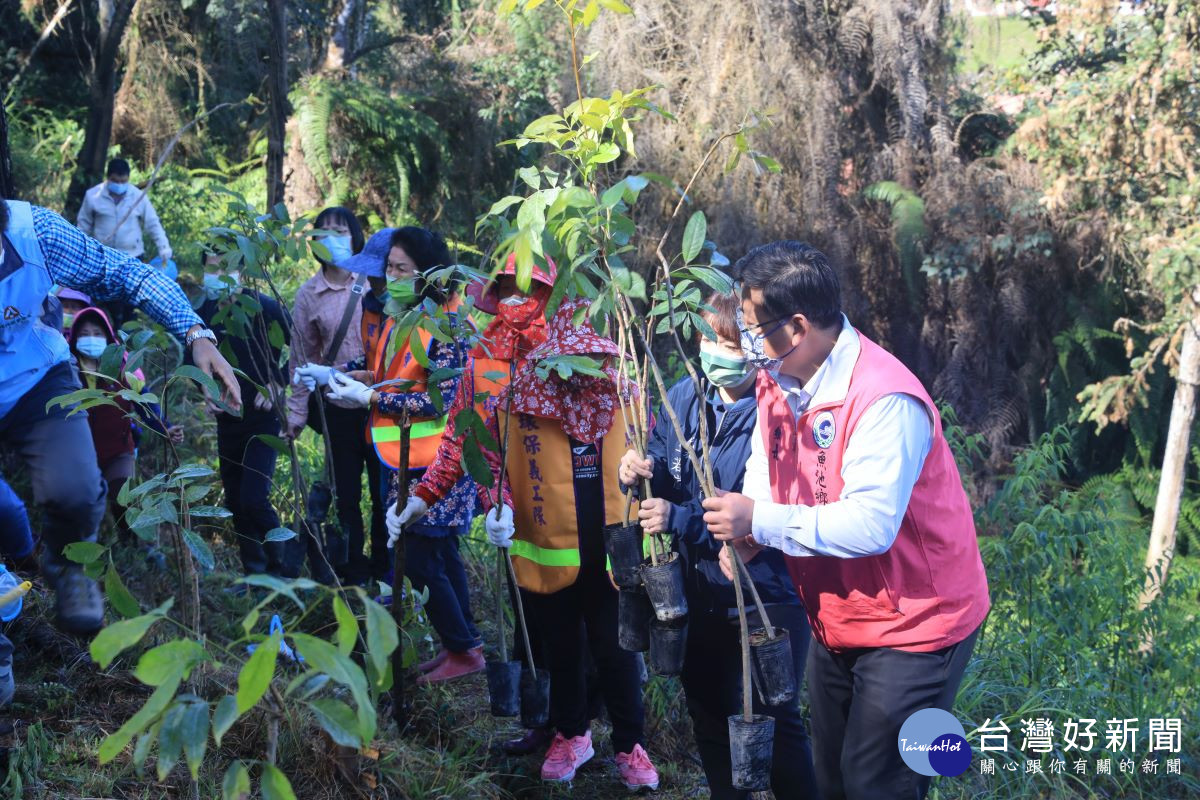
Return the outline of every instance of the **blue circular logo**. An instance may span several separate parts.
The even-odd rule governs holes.
[[[828,411],[823,411],[815,417],[813,424],[813,435],[816,445],[820,448],[824,449],[830,447],[834,440],[836,430],[834,416],[832,412]]]
[[[918,711],[909,716],[900,729],[898,740],[899,752],[907,766],[921,775],[954,777],[963,774],[970,766],[972,754],[963,726],[951,713],[941,709],[931,708]]]

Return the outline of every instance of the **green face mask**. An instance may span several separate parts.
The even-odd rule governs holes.
[[[412,280],[402,280],[389,278],[387,282],[387,291],[390,298],[398,305],[405,308],[412,308],[418,301],[418,297]]]
[[[721,387],[730,387],[742,384],[747,378],[750,368],[745,359],[711,352],[702,349],[700,353],[701,366],[708,380],[715,385]]]

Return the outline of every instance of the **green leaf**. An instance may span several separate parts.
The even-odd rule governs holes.
[[[685,262],[690,263],[697,257],[703,246],[706,236],[707,228],[705,214],[701,211],[696,211],[690,218],[684,230],[682,245],[682,254]]]
[[[357,733],[357,723],[354,710],[342,701],[330,698],[320,698],[309,702],[309,706],[321,727],[326,731],[337,744],[347,747],[361,748],[363,744]]]
[[[627,5],[619,0],[599,0],[600,5],[609,10],[621,14],[633,14],[632,9]]]
[[[157,688],[144,705],[117,730],[102,741],[98,749],[98,760],[101,765],[106,764],[118,755],[135,735],[139,734],[165,709],[172,699],[181,679],[182,678],[178,676]]]
[[[188,464],[180,467],[173,471],[170,477],[173,482],[184,479],[192,479],[211,476],[215,474],[213,469],[200,464]]]
[[[187,378],[200,384],[208,393],[215,400],[221,396],[221,391],[215,379],[193,365],[185,364],[176,368],[172,377]]]
[[[226,508],[208,505],[197,505],[189,508],[189,513],[192,517],[205,518],[225,518],[233,516]],[[203,494],[207,494],[211,487],[190,487],[190,489],[201,488],[205,490]]]
[[[143,774],[144,765],[149,753],[151,746],[157,737],[158,730],[152,726],[150,731],[143,733],[139,736],[134,748],[133,757],[133,761],[140,778]]]
[[[208,659],[208,654],[201,644],[193,640],[185,639],[177,639],[150,649],[140,657],[134,673],[136,678],[143,683],[150,686],[160,686],[176,676],[185,677],[196,664]]]
[[[285,440],[278,436],[267,434],[259,434],[254,437],[268,446],[284,457],[290,457],[290,448],[288,444]]]
[[[307,634],[297,633],[293,637],[296,648],[311,667],[328,675],[333,680],[349,689],[357,707],[358,731],[363,742],[374,739],[377,725],[376,714],[368,688],[366,678],[361,668],[348,657],[339,653],[335,647],[322,639]],[[368,610],[368,629],[370,629],[370,610]]]
[[[516,172],[518,177],[535,191],[541,189],[541,176],[536,166],[529,166],[520,169]]]
[[[598,147],[595,154],[588,159],[588,166],[593,165],[609,163],[616,160],[620,155],[620,150],[617,145],[610,142],[606,142]]]
[[[190,773],[194,779],[198,777],[199,768],[203,761],[207,748],[209,725],[209,711],[208,704],[198,698],[188,698],[180,723],[180,732],[184,750]]]
[[[215,567],[215,560],[212,552],[208,544],[195,531],[188,529],[183,529],[181,532],[184,540],[192,554],[203,567],[208,570],[213,570]]]
[[[264,538],[264,542],[281,542],[296,538],[298,534],[294,531],[285,527],[278,527],[269,531]]]
[[[265,640],[260,642],[239,672],[236,698],[238,715],[243,714],[255,706],[266,692],[274,675],[281,637],[280,633],[273,633]]]
[[[260,784],[263,800],[297,800],[289,780],[281,770],[265,762],[262,766],[263,771],[260,780]]]
[[[105,575],[104,581],[105,593],[110,604],[122,617],[129,618],[138,616],[141,612],[139,605],[124,583],[111,560]]]
[[[165,780],[179,759],[183,743],[181,724],[186,709],[184,703],[177,700],[164,714],[158,737],[158,751],[156,769],[159,781]]]
[[[367,644],[367,655],[374,665],[378,673],[382,674],[385,670],[392,653],[398,645],[398,633],[396,624],[390,612],[377,602],[368,597],[364,601],[366,612]]]
[[[214,711],[212,723],[213,739],[219,746],[223,736],[232,726],[240,716],[237,709],[237,703],[235,695],[226,695],[217,705]]]
[[[334,594],[332,600],[333,609],[337,623],[336,638],[337,636],[338,650],[344,655],[351,655],[358,636],[358,625],[356,617],[339,594]]]
[[[95,542],[81,541],[66,545],[63,549],[63,555],[68,559],[79,564],[89,564],[98,560],[107,550],[105,546]]]
[[[222,782],[222,800],[249,800],[251,789],[250,776],[245,764],[239,760],[230,764],[225,773]]]
[[[462,454],[462,465],[471,478],[477,482],[489,487],[493,486],[495,479],[485,457],[478,441],[473,437],[465,437],[463,441]]]
[[[151,626],[165,615],[174,602],[173,597],[158,608],[148,614],[114,623],[102,629],[91,643],[89,650],[93,658],[101,668],[106,668],[119,653],[139,642]]]

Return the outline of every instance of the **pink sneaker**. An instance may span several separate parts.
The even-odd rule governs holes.
[[[616,761],[621,780],[628,790],[639,791],[644,789],[657,790],[659,786],[659,777],[645,750],[639,745],[635,745],[631,753],[617,753]]]
[[[571,781],[575,777],[577,769],[594,756],[590,732],[568,739],[560,733],[556,735],[548,751],[541,769],[541,778],[546,781],[563,782]]]

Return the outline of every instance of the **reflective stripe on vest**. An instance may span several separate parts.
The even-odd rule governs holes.
[[[521,588],[541,594],[553,593],[573,584],[577,578],[580,566],[579,538],[581,534],[575,499],[575,486],[569,439],[563,431],[559,420],[518,414],[509,419],[503,409],[496,411],[501,435],[511,421],[512,427],[507,455],[507,474],[513,498],[515,535],[511,546],[517,582]],[[627,449],[625,430],[617,419],[599,445],[601,476],[604,499],[604,518],[582,535],[600,536],[603,525],[623,520],[626,502],[616,477],[621,457]]]
[[[551,567],[571,567],[578,568],[580,564],[580,554],[577,548],[557,549],[541,547],[528,541],[517,539],[513,539],[511,549],[511,555],[526,559],[542,566]]]
[[[405,393],[418,393],[427,391],[427,370],[421,366],[411,351],[411,330],[390,361],[385,365],[388,343],[399,331],[390,317],[385,322],[375,347],[376,366],[374,379],[379,382],[401,379],[413,381]],[[440,444],[441,436],[446,427],[446,415],[437,417],[412,420],[408,467],[413,470],[426,468],[433,462]],[[383,414],[376,405],[370,412],[368,428],[375,451],[382,462],[394,470],[399,468],[401,432],[399,418]],[[428,355],[434,339],[431,333],[419,327],[414,329],[421,346]],[[442,309],[453,315],[461,305],[461,300],[455,296]]]
[[[441,417],[436,419],[417,422],[411,424],[411,440],[415,440],[430,437],[440,437],[447,426],[447,417]],[[382,426],[371,427],[373,441],[377,443],[384,443],[399,442],[401,438],[401,428],[398,424]]]

